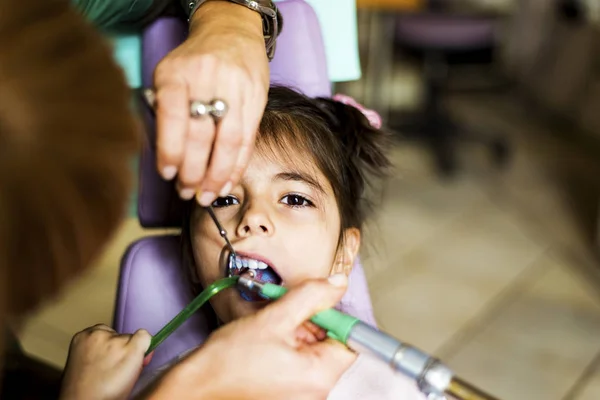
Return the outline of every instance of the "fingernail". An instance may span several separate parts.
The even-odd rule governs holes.
[[[219,196],[223,197],[229,194],[232,188],[232,182],[230,181],[228,181],[223,187],[219,194]]]
[[[197,197],[197,199],[201,206],[207,207],[208,206],[214,201],[216,197],[214,193],[210,192],[203,192],[201,196]]]
[[[167,166],[163,168],[162,173],[162,177],[166,180],[172,180],[175,176],[177,173],[177,168],[174,166]]]
[[[195,194],[195,190],[193,189],[187,188],[189,189],[182,189],[179,193],[180,197],[184,200],[190,200]]]
[[[338,287],[342,287],[347,285],[348,280],[346,275],[342,273],[338,274],[332,275],[328,278],[329,283],[334,286]]]

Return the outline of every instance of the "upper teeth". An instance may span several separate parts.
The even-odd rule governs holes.
[[[237,256],[235,264],[236,264],[236,268],[241,269],[241,268],[260,269],[265,269],[269,266],[267,264],[261,261],[256,260],[252,259],[244,258]]]

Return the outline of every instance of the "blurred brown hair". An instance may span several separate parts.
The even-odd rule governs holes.
[[[131,97],[122,72],[113,61],[110,49],[99,34],[64,0],[0,0],[0,301],[4,302],[5,310],[0,317],[21,315],[56,293],[71,278],[87,266],[99,252],[123,217],[130,187],[132,158],[137,150],[138,126],[132,110]]]

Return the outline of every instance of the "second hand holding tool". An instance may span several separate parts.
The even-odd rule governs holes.
[[[333,309],[329,309],[321,312],[312,317],[311,321],[328,332],[328,336],[344,344],[353,350],[359,353],[371,354],[388,364],[392,369],[416,381],[419,388],[430,400],[445,399],[445,393],[459,400],[499,400],[479,390],[454,375],[451,370],[439,360],[416,348],[400,341],[364,323],[356,318]],[[238,288],[254,292],[267,299],[277,299],[283,296],[288,290],[284,287],[269,283],[263,283],[241,275],[238,280]]]

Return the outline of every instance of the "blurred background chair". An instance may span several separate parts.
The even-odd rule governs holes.
[[[399,132],[403,137],[423,142],[430,148],[438,171],[446,177],[456,172],[459,162],[457,155],[458,146],[464,143],[479,143],[487,149],[493,162],[499,166],[505,165],[508,160],[510,149],[507,138],[502,134],[489,129],[466,126],[453,119],[444,105],[444,96],[447,83],[449,62],[456,58],[463,63],[471,55],[481,54],[494,48],[497,41],[493,17],[476,14],[463,15],[450,12],[449,1],[430,1],[427,12],[410,15],[402,15],[395,17],[393,33],[396,48],[419,54],[423,60],[424,68],[423,84],[424,104],[417,118],[409,118],[405,115],[391,113],[389,124],[392,129]]]

